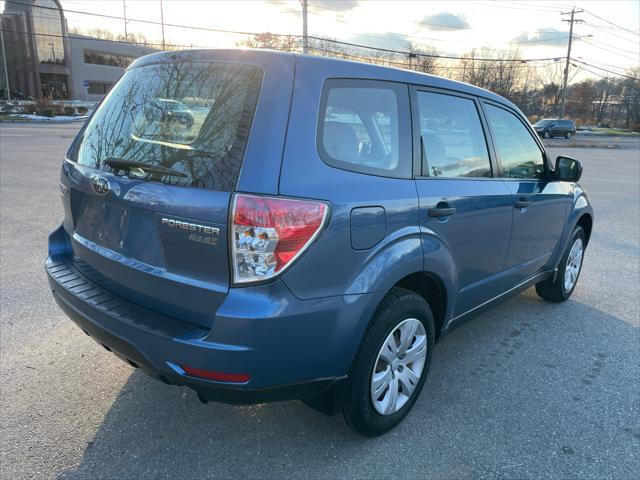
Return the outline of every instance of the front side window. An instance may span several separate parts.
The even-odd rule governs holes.
[[[70,152],[70,160],[97,169],[142,179],[184,186],[230,191],[234,188],[243,158],[262,80],[262,69],[256,65],[209,62],[194,62],[187,61],[153,64],[128,70],[111,90]]]
[[[502,166],[502,177],[508,178],[541,179],[545,177],[544,160],[542,152],[538,145],[524,125],[514,114],[504,109],[489,104],[485,104],[487,119],[491,129],[498,158]]]
[[[411,178],[411,142],[409,125],[408,94],[406,86],[387,82],[358,80],[330,80],[325,83],[320,112],[318,135],[318,148],[320,155],[325,162],[335,167],[362,173],[403,178]]]
[[[491,177],[490,161],[485,138],[477,109],[474,100],[445,94],[417,91],[422,151],[422,175],[434,177]]]

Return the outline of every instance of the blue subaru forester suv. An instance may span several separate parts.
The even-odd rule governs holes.
[[[445,333],[498,302],[534,285],[541,298],[556,302],[566,300],[575,288],[593,223],[593,210],[578,183],[582,169],[578,161],[562,156],[552,163],[526,118],[513,104],[491,92],[442,78],[355,62],[269,51],[207,50],[152,54],[134,62],[96,110],[72,144],[63,163],[60,184],[65,216],[62,226],[50,235],[46,267],[52,292],[60,307],[82,330],[109,351],[167,384],[191,386],[201,399],[243,404],[298,398],[326,414],[340,414],[355,431],[371,436],[387,432],[408,414],[425,382],[435,342]]]

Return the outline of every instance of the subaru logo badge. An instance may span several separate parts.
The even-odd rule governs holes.
[[[109,193],[111,189],[110,183],[109,183],[108,179],[102,176],[96,176],[92,178],[92,187],[95,192],[100,195],[105,195]]]

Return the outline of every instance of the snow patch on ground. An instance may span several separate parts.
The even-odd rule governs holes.
[[[33,122],[66,122],[85,121],[88,117],[87,115],[77,116],[58,116],[48,117],[32,114],[16,114],[10,116],[17,119],[24,119]]]

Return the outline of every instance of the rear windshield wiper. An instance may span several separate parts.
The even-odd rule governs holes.
[[[110,157],[103,160],[103,163],[115,169],[123,169],[129,172],[133,169],[138,169],[144,172],[165,174],[168,175],[182,177],[188,177],[185,173],[167,167],[151,165],[136,161],[113,157]]]

